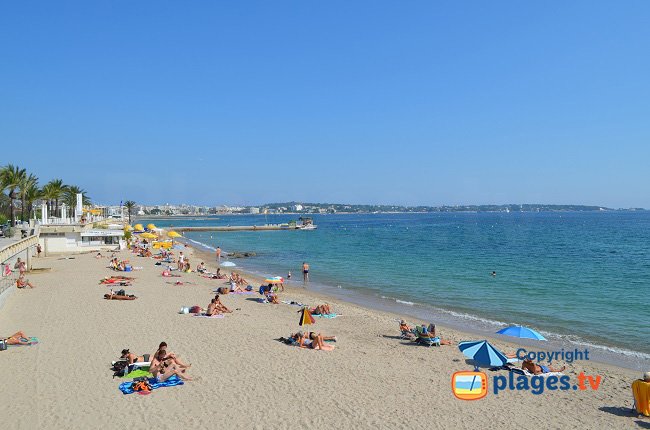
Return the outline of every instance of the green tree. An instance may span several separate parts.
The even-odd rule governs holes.
[[[81,192],[82,195],[82,205],[87,206],[92,204],[91,198],[87,194],[85,190],[75,185],[70,185],[66,187],[64,192],[63,201],[68,207],[72,208],[76,206],[76,195]]]
[[[10,213],[11,226],[15,226],[15,220],[14,201],[18,196],[16,191],[26,176],[26,170],[10,164],[9,164],[0,169],[0,186],[3,191],[7,190],[10,201],[9,209]]]
[[[32,174],[23,176],[19,184],[19,193],[21,201],[21,221],[25,221],[25,212],[26,206],[27,194],[30,189],[38,189],[38,178]],[[30,214],[28,210],[27,215],[29,219]]]
[[[125,202],[124,205],[127,209],[129,224],[131,223],[131,216],[133,208],[136,206],[136,202],[129,200]]]
[[[27,188],[24,195],[24,201],[27,206],[27,215],[29,219],[33,213],[33,205],[35,201],[42,198],[41,191],[38,187],[38,183],[34,183]]]
[[[48,200],[48,207],[50,212],[55,215],[58,210],[59,202],[64,196],[65,191],[67,187],[63,183],[62,179],[53,179],[46,184],[42,189],[43,197]]]

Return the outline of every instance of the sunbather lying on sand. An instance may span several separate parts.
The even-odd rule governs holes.
[[[291,336],[298,344],[302,348],[307,348],[323,350],[328,351],[336,348],[332,345],[328,345],[323,342],[326,340],[331,340],[336,341],[336,337],[332,336],[324,337],[320,333],[310,332],[306,334],[301,331]]]
[[[121,353],[121,357],[119,357],[123,360],[127,360],[129,365],[134,363],[138,363],[149,362],[150,360],[150,354],[145,354],[141,356],[137,356],[137,355],[129,352],[129,349],[123,349]]]
[[[6,339],[6,343],[9,345],[30,345],[34,342],[26,335],[21,331],[20,331],[10,336]]]
[[[525,370],[534,375],[536,375],[553,372],[561,372],[565,370],[566,366],[560,367],[562,368],[542,365],[538,365],[529,359],[524,359],[522,365],[522,369]]]
[[[319,305],[309,311],[313,314],[320,315],[328,315],[333,314],[331,310],[330,305],[326,304],[321,304],[323,305]]]
[[[110,293],[104,294],[104,299],[111,300],[133,300],[137,299],[137,297],[133,295],[119,294],[114,293],[111,291]]]

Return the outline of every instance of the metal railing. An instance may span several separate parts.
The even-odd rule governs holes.
[[[6,290],[16,285],[17,276],[11,264],[8,263],[11,259],[21,253],[26,252],[27,256],[27,262],[28,270],[31,269],[29,261],[30,261],[30,249],[38,244],[38,235],[33,235],[26,238],[10,244],[1,249],[0,250],[0,263],[2,263],[2,276],[0,279],[0,295]],[[5,273],[5,265],[9,265],[10,273]]]

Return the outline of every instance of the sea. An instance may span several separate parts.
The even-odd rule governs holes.
[[[564,212],[333,214],[311,215],[318,229],[307,231],[286,231],[185,232],[185,239],[213,252],[218,245],[226,252],[256,252],[254,257],[233,259],[239,268],[264,276],[286,276],[291,271],[291,284],[302,286],[302,262],[309,262],[311,279],[308,288],[365,306],[464,330],[474,339],[490,336],[507,325],[523,325],[537,329],[549,342],[519,341],[529,350],[588,349],[594,359],[637,370],[650,368],[650,211],[602,211],[598,212]],[[256,225],[282,223],[297,219],[298,215],[229,215],[143,220],[164,228],[177,226]]]

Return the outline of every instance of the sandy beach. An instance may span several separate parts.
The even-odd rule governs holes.
[[[102,278],[116,273],[106,268],[109,258],[96,259],[94,254],[74,255],[72,259],[53,257],[36,259],[33,266],[52,270],[28,276],[37,289],[15,291],[0,311],[0,329],[3,337],[20,330],[39,339],[39,345],[14,347],[0,353],[3,387],[0,393],[0,411],[5,429],[137,428],[240,428],[244,429],[293,428],[495,428],[648,428],[650,421],[633,416],[630,383],[640,377],[636,372],[583,360],[569,364],[565,372],[574,382],[579,373],[602,376],[598,390],[546,391],[542,394],[506,389],[494,395],[489,384],[487,397],[476,401],[457,400],[450,389],[453,372],[473,370],[456,346],[425,347],[399,338],[397,315],[368,309],[327,298],[299,287],[288,287],[280,299],[314,305],[327,301],[341,317],[317,320],[310,330],[337,336],[335,351],[318,351],[288,346],[276,340],[298,330],[299,307],[285,304],[274,305],[258,303],[259,294],[222,296],[223,303],[235,311],[221,319],[204,319],[178,313],[180,306],[207,306],[215,288],[225,283],[200,277],[195,273],[183,273],[181,278],[163,278],[154,261],[122,250],[117,256],[143,268],[128,274],[137,278],[126,291],[139,297],[133,301],[108,301],[101,298],[110,288],[97,283]],[[148,396],[122,395],[109,367],[125,347],[138,354],[153,353],[163,339],[178,356],[192,364],[189,373],[196,379],[181,386],[156,389]],[[442,337],[457,342],[475,337],[439,326]],[[207,255],[191,256],[193,268],[203,257],[212,271],[216,268]],[[495,339],[494,345],[511,352],[517,347]],[[490,385],[494,375],[508,376],[508,371],[486,371]],[[259,280],[245,274],[252,285],[259,286]],[[185,285],[172,285],[180,279]]]

